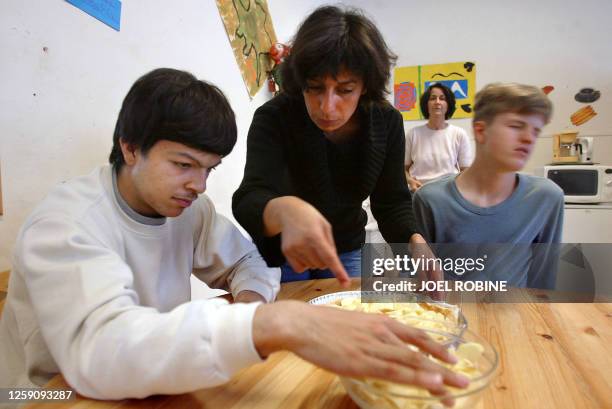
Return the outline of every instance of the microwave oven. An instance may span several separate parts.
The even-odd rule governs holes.
[[[535,173],[549,179],[558,185],[563,190],[566,203],[599,203],[612,202],[612,166],[596,165],[549,165],[538,169]]]

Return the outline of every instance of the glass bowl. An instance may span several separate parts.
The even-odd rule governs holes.
[[[445,407],[442,402],[440,397],[431,395],[427,390],[409,385],[405,385],[374,379],[360,379],[340,376],[340,379],[348,394],[361,409],[440,409]],[[480,400],[485,389],[490,385],[498,366],[498,354],[493,346],[483,338],[471,331],[465,329],[461,335],[430,330],[425,330],[431,337],[446,346],[458,350],[462,344],[480,344],[483,349],[474,355],[464,354],[473,358],[473,368],[462,373],[471,379],[470,385],[465,389],[447,387],[448,394],[444,398],[450,397],[454,399],[454,409],[465,409],[475,407]],[[450,369],[456,368],[465,360]],[[464,351],[470,348],[466,347]]]
[[[468,326],[467,320],[458,306],[433,300],[425,295],[416,294],[402,295],[399,302],[363,303],[368,305],[373,309],[365,312],[373,312],[382,313],[391,317],[405,324],[421,329],[438,331],[444,333],[450,333],[461,336]],[[343,300],[355,299],[361,300],[362,294],[371,299],[381,293],[372,293],[357,291],[344,291],[323,295],[310,300],[309,303],[316,305],[331,305],[340,306]],[[414,311],[409,311],[407,304],[418,304],[422,305],[426,304],[428,311],[418,311],[419,315]],[[445,314],[437,313],[435,311],[444,311]],[[355,308],[351,308],[341,307],[351,310],[355,310]]]

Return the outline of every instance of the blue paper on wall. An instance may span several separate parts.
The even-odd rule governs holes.
[[[121,2],[120,0],[66,0],[66,1],[102,22],[118,31],[120,30]]]

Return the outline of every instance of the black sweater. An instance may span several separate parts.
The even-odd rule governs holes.
[[[390,243],[407,242],[415,230],[411,196],[405,179],[404,166],[405,141],[401,114],[390,105],[373,105],[368,108],[359,107],[362,132],[348,143],[336,144],[329,141],[309,117],[303,99],[294,99],[281,94],[257,109],[248,134],[246,166],[242,183],[233,196],[233,212],[236,219],[249,233],[269,266],[278,266],[286,262],[280,248],[280,236],[264,237],[263,211],[268,201],[279,196],[296,196],[315,206],[331,224],[337,249],[340,253],[357,249],[364,243],[367,217],[361,203],[370,195],[372,212],[386,241]]]

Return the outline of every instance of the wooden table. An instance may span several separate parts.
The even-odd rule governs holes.
[[[558,304],[531,303],[509,304],[466,303],[461,306],[471,329],[490,341],[501,355],[498,374],[480,404],[479,408],[612,408],[612,304]],[[242,409],[273,408],[283,409],[338,408],[358,408],[345,392],[336,376],[301,360],[291,353],[282,352],[274,354],[265,362],[243,370],[223,386],[176,396],[155,396],[143,400],[97,401],[80,398],[76,401],[59,405],[32,404],[27,408],[75,408],[84,409],[121,408]],[[334,279],[284,283],[278,299],[296,299],[307,300],[320,295],[341,290]],[[46,387],[67,388],[66,384],[61,376],[56,376]],[[356,280],[352,288],[359,288]]]

